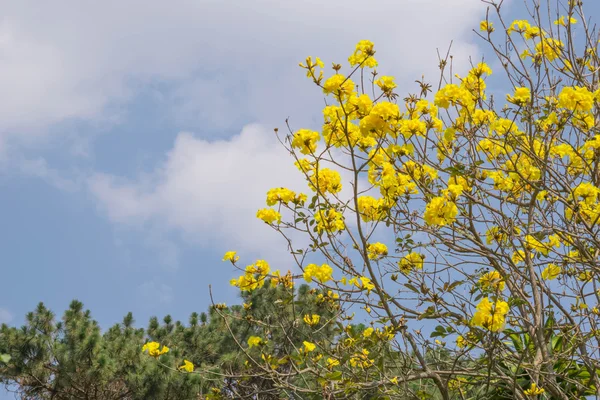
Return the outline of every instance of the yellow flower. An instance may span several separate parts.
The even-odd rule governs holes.
[[[326,211],[320,210],[314,214],[316,224],[316,228],[319,233],[324,231],[329,233],[333,233],[341,231],[345,229],[345,225],[342,214],[333,209],[330,209]]]
[[[573,111],[579,111],[588,112],[592,110],[594,103],[594,94],[585,87],[576,86],[572,87],[566,86],[568,87],[563,87],[558,96],[558,107],[566,108]]]
[[[355,85],[350,78],[343,76],[345,75],[336,74],[327,79],[323,85],[323,92],[326,94],[332,94],[341,97],[342,99],[346,99],[354,94]]]
[[[557,278],[561,273],[563,269],[559,266],[555,264],[550,264],[543,270],[541,275],[543,279],[548,280],[553,280]]]
[[[396,83],[394,82],[394,78],[390,76],[381,76],[380,78],[375,81],[375,84],[380,87],[380,89],[384,92],[390,92],[395,88],[397,87]]]
[[[250,336],[247,341],[249,348],[261,345],[263,342],[262,338],[261,338],[257,336]]]
[[[512,262],[515,264],[525,261],[526,258],[524,250],[516,250],[511,257]]]
[[[517,105],[524,105],[530,102],[531,100],[531,93],[529,88],[525,87],[517,87],[519,88],[515,88],[515,91],[513,96],[509,95],[507,95],[507,101]]]
[[[485,274],[480,277],[479,282],[482,288],[482,289],[497,290],[502,291],[505,287],[505,282],[500,275],[499,271],[492,271]]]
[[[368,293],[375,288],[375,286],[371,281],[371,279],[363,276],[359,277],[360,283],[356,280],[354,281],[354,285],[364,290],[367,290],[367,294]]]
[[[194,364],[187,360],[184,360],[184,365],[181,366],[177,369],[185,371],[190,373],[194,371]]]
[[[424,260],[425,256],[419,253],[412,252],[402,258],[398,263],[401,272],[405,273],[409,273],[414,269],[422,269],[424,264]]]
[[[358,207],[358,211],[361,217],[364,222],[377,221],[383,218],[385,215],[384,207],[385,201],[384,199],[376,199],[370,196],[360,196],[357,201]]]
[[[303,319],[305,323],[311,326],[314,326],[318,324],[320,320],[320,315],[314,314],[312,315],[304,315]]]
[[[237,262],[239,260],[239,256],[235,255],[238,253],[235,251],[229,251],[225,253],[222,261],[229,261],[233,263]]]
[[[534,397],[545,392],[546,391],[542,388],[536,387],[538,386],[534,383],[531,383],[530,388],[524,391],[524,394],[529,397]]]
[[[317,142],[319,139],[319,132],[313,131],[306,129],[299,129],[293,136],[292,142],[291,144],[293,148],[299,149],[302,154],[310,154],[315,152],[317,148]]]
[[[544,256],[548,256],[549,252],[552,248],[547,244],[541,242],[531,235],[526,235],[525,238],[525,247],[528,249],[535,251],[544,255]]]
[[[326,264],[322,264],[320,267],[315,264],[308,264],[304,269],[304,275],[303,273],[304,279],[308,282],[312,282],[313,279],[315,279],[322,283],[325,283],[332,280],[332,274],[333,270],[330,266]]]
[[[355,66],[360,64],[361,68],[368,67],[372,68],[377,66],[377,62],[373,56],[375,53],[374,49],[374,45],[371,41],[367,40],[360,40],[356,46],[355,50],[348,60],[351,66]]]
[[[170,349],[166,346],[163,346],[162,350],[160,347],[161,345],[157,342],[147,342],[142,348],[142,352],[148,351],[148,354],[153,357],[158,357],[163,354],[167,353]]]
[[[255,277],[254,266],[248,266],[247,269],[251,272],[246,272],[245,274],[240,276],[238,279],[234,279],[230,280],[230,285],[238,287],[243,291],[251,291],[257,288],[263,287],[265,282],[264,276],[260,276],[259,278]]]
[[[577,277],[577,279],[584,282],[588,282],[592,280],[593,276],[593,274],[589,271],[582,271]]]
[[[386,245],[382,243],[378,242],[370,244],[367,247],[367,254],[369,259],[377,260],[382,258],[388,254],[388,249]]]
[[[270,189],[267,193],[267,198],[266,202],[268,206],[273,206],[278,203],[282,203],[286,204],[295,200],[297,195],[292,191],[286,188],[280,187],[282,188],[276,188]]]
[[[467,340],[462,336],[458,336],[456,340],[456,344],[458,348],[462,348],[466,347],[467,343]]]
[[[248,274],[259,274],[262,276],[266,276],[270,271],[270,267],[268,263],[264,260],[257,260],[254,264],[246,266],[245,271]]]
[[[309,177],[309,184],[310,188],[314,191],[318,191],[321,193],[338,193],[342,189],[341,176],[337,171],[326,168],[317,170],[313,175]]]
[[[537,57],[545,57],[547,60],[552,61],[560,57],[563,49],[564,45],[560,40],[549,38],[543,38],[535,47],[536,52],[535,55]]]
[[[554,25],[566,26],[567,25],[565,21],[565,16],[561,16],[559,19],[554,21]],[[574,24],[577,23],[577,19],[573,18],[574,17],[569,17],[569,22],[570,24]]]
[[[336,359],[331,358],[327,358],[326,362],[327,366],[327,368],[331,369],[336,366],[340,365],[340,361]]]
[[[315,350],[316,346],[315,344],[307,341],[303,341],[303,344],[304,352],[307,353],[311,352]]]
[[[280,223],[281,221],[281,214],[277,211],[273,209],[267,208],[263,209],[258,210],[256,216],[263,221],[268,224],[272,224],[275,222]]]
[[[492,32],[495,30],[493,26],[493,23],[485,20],[480,22],[480,31],[485,32],[491,33]]]
[[[367,338],[371,336],[373,334],[374,330],[371,326],[363,331],[363,337]]]
[[[525,32],[525,31],[531,27],[530,23],[526,20],[514,20],[507,30],[507,32],[509,35],[514,31],[521,33]]]
[[[477,310],[472,319],[472,324],[476,326],[480,326],[494,332],[500,331],[504,327],[505,321],[505,317],[509,310],[508,303],[499,300],[494,303],[489,300],[489,298],[483,298],[477,306]]]
[[[427,224],[432,225],[443,226],[454,222],[458,213],[458,209],[455,203],[449,200],[445,197],[434,197],[427,205],[425,210],[424,219]]]

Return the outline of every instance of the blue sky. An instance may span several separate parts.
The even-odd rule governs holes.
[[[468,65],[468,56],[482,53],[473,32],[485,9],[473,0],[382,2],[377,17],[365,22],[360,1],[326,3],[314,1],[285,3],[267,0],[248,2],[216,1],[137,1],[85,3],[60,1],[49,4],[32,1],[6,2],[0,26],[0,90],[7,95],[0,111],[0,181],[3,191],[0,208],[4,287],[0,295],[0,321],[18,325],[40,300],[60,314],[74,297],[82,301],[104,327],[117,322],[130,310],[142,326],[150,316],[170,314],[185,321],[192,311],[204,311],[209,304],[208,285],[212,285],[218,301],[236,302],[236,291],[227,284],[234,273],[230,265],[220,262],[223,252],[234,248],[249,263],[258,257],[268,259],[275,268],[287,269],[281,239],[255,218],[255,210],[264,204],[264,193],[271,187],[302,183],[289,158],[278,146],[272,131],[290,117],[293,127],[317,127],[323,97],[296,65],[308,55],[320,56],[327,62],[344,62],[358,40],[368,38],[376,43],[382,72],[397,76],[399,82],[414,90],[414,79],[436,75],[436,47],[445,50],[452,39],[457,68]],[[386,14],[404,18],[385,19]]]
[[[225,251],[234,249],[249,263],[259,257],[269,260],[274,268],[287,269],[289,261],[282,247],[284,241],[255,218],[255,210],[263,206],[266,189],[283,185],[304,187],[290,160],[274,139],[273,127],[283,128],[288,116],[293,128],[318,127],[323,98],[297,65],[308,55],[319,56],[327,63],[345,61],[359,39],[374,40],[382,73],[397,76],[401,94],[417,90],[414,80],[424,76],[437,82],[437,47],[444,54],[451,40],[456,72],[467,69],[470,55],[477,62],[487,50],[472,31],[485,14],[485,7],[477,0],[414,0],[377,2],[372,18],[364,19],[364,3],[356,0],[337,2],[256,0],[249,2],[214,0],[140,1],[108,1],[93,3],[58,1],[51,4],[34,1],[4,2],[0,28],[0,91],[6,94],[0,106],[0,216],[0,240],[3,262],[3,289],[0,295],[0,321],[20,325],[25,314],[42,301],[59,315],[74,298],[83,301],[104,328],[118,321],[131,310],[141,326],[152,316],[170,314],[185,321],[192,311],[204,311],[209,304],[208,285],[213,287],[217,301],[236,302],[236,291],[227,284],[235,272],[220,260]]]
[[[473,32],[486,12],[478,0],[415,0],[374,2],[368,19],[364,15],[364,2],[356,0],[284,2],[272,0],[177,0],[78,2],[62,0],[45,2],[23,0],[18,2],[2,1],[0,24],[0,121],[0,246],[3,264],[0,321],[18,325],[40,300],[60,315],[73,298],[82,301],[104,328],[119,321],[131,310],[140,326],[151,316],[168,314],[185,321],[192,311],[205,311],[209,303],[208,284],[212,285],[216,302],[236,303],[236,291],[227,283],[235,274],[230,265],[220,262],[224,251],[235,250],[249,263],[258,258],[268,259],[274,268],[288,269],[282,239],[255,218],[255,210],[263,206],[265,191],[274,186],[303,184],[290,159],[274,140],[273,127],[283,127],[288,116],[294,128],[318,126],[323,98],[297,65],[308,55],[321,56],[327,64],[345,61],[359,39],[374,40],[382,73],[396,76],[402,93],[418,90],[413,81],[424,75],[436,82],[437,48],[444,54],[451,40],[456,71],[466,70],[471,55],[477,61],[485,53],[484,45]]]

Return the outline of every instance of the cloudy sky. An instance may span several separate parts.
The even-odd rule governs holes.
[[[118,322],[130,310],[142,326],[150,316],[170,314],[184,321],[192,311],[204,311],[209,303],[208,284],[212,285],[217,301],[236,302],[236,291],[227,284],[235,272],[220,260],[225,251],[235,249],[247,261],[265,257],[275,268],[288,269],[281,239],[255,217],[255,211],[264,205],[264,194],[270,187],[301,183],[290,158],[280,148],[272,132],[289,117],[293,128],[318,127],[323,96],[297,65],[308,55],[319,56],[327,63],[344,62],[360,39],[374,40],[382,73],[396,76],[403,92],[416,91],[415,79],[437,77],[437,49],[445,53],[451,41],[456,72],[467,68],[470,55],[476,63],[487,50],[473,32],[486,12],[479,0],[410,0],[374,1],[367,7],[365,1],[197,0],[107,0],[99,2],[57,0],[51,1],[0,1],[0,92],[5,95],[0,100],[0,245],[2,261],[2,289],[0,293],[0,321],[19,325],[40,300],[60,314],[74,297],[84,302],[103,327]]]

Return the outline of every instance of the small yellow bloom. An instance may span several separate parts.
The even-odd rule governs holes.
[[[483,298],[477,306],[477,310],[472,319],[472,324],[476,326],[480,326],[494,332],[497,332],[503,329],[505,322],[505,317],[509,310],[509,305],[505,302],[500,300],[492,302],[487,298]]]
[[[369,259],[377,260],[382,258],[386,256],[388,253],[388,249],[386,245],[382,243],[378,242],[370,244],[367,247],[367,254]]]
[[[534,397],[545,392],[546,391],[542,388],[539,388],[535,383],[531,383],[530,388],[524,391],[524,394],[529,397]]]
[[[303,344],[304,352],[307,353],[311,352],[315,350],[316,346],[315,344],[307,341],[303,341]]]
[[[167,353],[170,349],[166,346],[163,346],[162,350],[160,347],[161,345],[157,342],[147,342],[142,348],[142,352],[148,351],[148,354],[153,357],[158,357],[163,354]]]
[[[354,53],[350,56],[348,60],[351,66],[360,65],[361,68],[367,67],[372,68],[377,66],[377,62],[373,56],[375,54],[374,45],[372,41],[366,40],[360,40],[356,46]]]
[[[313,131],[306,129],[299,129],[294,135],[291,144],[293,148],[299,149],[302,154],[310,154],[315,152],[317,148],[317,142],[319,139],[319,132]]]
[[[363,331],[363,337],[368,338],[373,334],[374,330],[371,326]]]
[[[261,345],[263,342],[262,338],[261,338],[257,336],[250,336],[247,341],[249,348]]]
[[[184,360],[184,365],[181,366],[177,369],[185,371],[190,373],[194,371],[194,364],[187,360]]]
[[[507,101],[517,105],[524,105],[528,104],[531,100],[531,92],[529,88],[525,87],[517,87],[519,88],[515,88],[515,90],[514,95],[507,95]]]
[[[543,270],[541,275],[543,279],[548,280],[553,280],[557,278],[561,273],[563,269],[559,266],[555,264],[550,264]]]
[[[332,276],[333,270],[330,266],[326,264],[322,264],[320,267],[315,264],[309,264],[304,268],[304,272],[303,276],[306,281],[310,283],[313,279],[317,280],[322,283],[325,283],[332,280]]]
[[[327,368],[331,369],[332,368],[339,365],[340,363],[340,361],[336,359],[331,358],[327,358],[326,362],[327,366]]]
[[[505,287],[505,282],[498,271],[491,271],[481,276],[479,280],[482,289],[497,290],[502,291]]]
[[[263,209],[258,210],[256,216],[263,221],[268,224],[272,224],[275,222],[280,223],[281,221],[281,214],[277,211],[273,209],[267,208]]]
[[[493,26],[493,23],[485,20],[480,22],[480,31],[485,32],[491,33],[492,32],[495,30]]]
[[[237,256],[237,252],[235,251],[229,251],[225,253],[222,261],[229,261],[233,263],[237,262],[239,260],[239,256]]]
[[[414,269],[422,269],[424,264],[424,260],[425,256],[419,253],[412,252],[402,258],[398,263],[399,268],[401,272],[406,273],[410,273]]]
[[[385,93],[391,92],[393,89],[397,87],[396,83],[394,82],[394,78],[390,76],[383,76],[381,77],[375,81],[375,84],[380,87],[381,90]]]
[[[554,25],[558,25],[566,27],[567,25],[567,23],[565,21],[565,16],[561,16],[559,19],[554,21]],[[570,17],[569,20],[569,24],[573,24],[577,23],[577,19]]]
[[[303,319],[305,323],[311,326],[314,326],[318,324],[320,320],[320,315],[314,314],[312,315],[304,315]]]

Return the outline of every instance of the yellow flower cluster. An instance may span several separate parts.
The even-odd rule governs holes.
[[[351,366],[353,367],[357,367],[368,368],[374,365],[374,360],[370,359],[369,356],[369,351],[366,349],[362,349],[362,351],[358,353],[353,354],[349,360]]]
[[[388,249],[386,245],[382,243],[378,242],[370,244],[368,244],[367,249],[368,258],[374,260],[378,260],[384,257],[388,254]]]
[[[338,193],[342,189],[341,176],[337,171],[326,168],[322,169],[316,169],[313,174],[309,177],[309,187],[314,191],[320,193]]]
[[[378,221],[382,220],[385,216],[387,207],[385,199],[381,198],[377,199],[371,196],[360,196],[357,200],[358,209],[361,219],[365,222]]]
[[[142,352],[146,352],[147,351],[150,356],[155,357],[159,357],[159,356],[167,353],[170,349],[166,346],[162,346],[162,349],[160,343],[152,341],[145,344],[142,348]]]
[[[427,204],[424,215],[424,219],[427,224],[434,226],[444,226],[454,222],[458,213],[458,208],[455,202],[444,196],[435,197]]]
[[[332,276],[333,270],[329,265],[323,264],[319,266],[315,264],[309,264],[304,268],[304,272],[303,276],[306,281],[310,283],[313,279],[321,283],[325,283],[332,280]]]
[[[277,211],[273,209],[267,208],[262,209],[258,210],[256,216],[263,221],[268,224],[272,224],[276,222],[277,224],[281,223],[281,218],[282,218],[281,214]]]
[[[305,129],[301,129],[294,134],[291,144],[293,148],[297,148],[301,153],[306,155],[315,153],[317,149],[317,142],[320,136],[318,132]]]
[[[513,95],[507,95],[507,101],[508,101],[515,104],[520,106],[528,104],[531,100],[531,92],[529,88],[525,87],[518,87],[520,88],[515,88],[515,91]]]
[[[345,225],[344,220],[342,214],[333,209],[329,209],[325,211],[321,210],[316,212],[314,216],[315,218],[317,230],[320,233],[324,231],[328,233],[334,233],[345,230]]]
[[[301,193],[297,195],[295,192],[286,188],[281,187],[279,188],[273,188],[267,192],[267,198],[266,202],[268,206],[273,206],[277,204],[287,204],[291,202],[295,204],[303,204],[306,200],[306,195]]]
[[[477,306],[476,311],[471,321],[474,326],[479,326],[496,333],[504,328],[506,314],[510,311],[507,303],[500,300],[493,302],[486,297],[484,297]]]
[[[314,314],[310,315],[304,315],[303,320],[307,325],[314,326],[319,324],[320,320],[320,315]]]
[[[189,373],[193,372],[195,367],[193,363],[187,360],[184,360],[184,364],[182,366],[178,367],[179,370],[184,371]]]
[[[230,282],[231,285],[237,287],[243,291],[251,291],[264,286],[265,280],[270,271],[270,267],[268,263],[264,260],[257,260],[255,264],[249,265],[245,268],[245,273],[237,279],[232,279]]]
[[[361,68],[366,67],[373,68],[377,66],[377,61],[373,57],[374,53],[375,55],[374,45],[371,41],[367,40],[361,40],[356,46],[356,48],[352,55],[348,59],[351,66],[361,65]]]
[[[492,271],[482,275],[479,280],[480,287],[484,290],[500,291],[504,290],[505,286],[505,282],[498,271]]]
[[[340,278],[340,283],[344,284],[353,285],[358,288],[362,290],[366,290],[369,294],[375,287],[370,278],[363,276],[360,277],[354,277],[349,280],[345,277],[344,276],[341,280]]]
[[[249,347],[250,348],[254,347],[259,346],[265,343],[261,337],[255,336],[250,336],[247,341],[247,343]]]
[[[425,256],[419,253],[411,252],[402,258],[398,263],[400,271],[406,274],[410,272],[415,269],[423,269],[424,260]]]
[[[529,397],[535,397],[541,394],[545,393],[545,391],[544,389],[537,386],[536,383],[531,383],[530,388],[524,391],[524,394]]]
[[[543,279],[548,280],[553,280],[557,278],[561,273],[563,269],[559,266],[555,264],[551,263],[543,270],[541,275]]]

